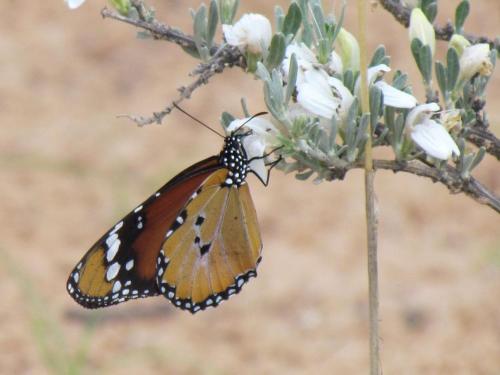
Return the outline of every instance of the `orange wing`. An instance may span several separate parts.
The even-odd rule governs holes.
[[[172,225],[182,209],[190,198],[214,171],[221,168],[217,157],[213,156],[198,163],[180,173],[144,202],[126,216],[98,240],[84,256],[71,273],[67,283],[67,289],[72,298],[84,307],[91,308],[105,307],[131,299],[158,295],[159,291],[156,281],[158,255],[167,231]]]

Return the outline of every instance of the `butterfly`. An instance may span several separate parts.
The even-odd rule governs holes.
[[[220,154],[203,160],[182,171],[105,233],[88,251],[71,272],[67,282],[67,290],[73,299],[85,308],[99,308],[117,304],[132,299],[162,295],[179,308],[195,313],[210,306],[214,307],[238,292],[249,279],[256,276],[256,269],[261,259],[262,242],[254,206],[246,179],[249,173],[254,173],[266,186],[269,179],[269,172],[279,160],[273,161],[264,180],[251,168],[252,162],[270,155],[249,158],[243,142],[252,132],[242,133],[239,128],[224,138],[224,144]]]

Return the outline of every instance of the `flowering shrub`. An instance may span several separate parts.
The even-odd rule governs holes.
[[[463,25],[469,9],[468,1],[463,1],[457,9],[456,33],[451,36],[447,51],[446,63],[435,61],[436,37],[433,25],[436,1],[423,1],[420,7],[409,8],[409,40],[415,61],[421,73],[426,93],[426,98],[415,98],[405,72],[396,70],[391,83],[384,79],[385,74],[391,71],[389,58],[383,45],[375,51],[367,72],[370,97],[370,114],[362,115],[359,103],[360,77],[360,54],[358,41],[343,25],[343,12],[339,15],[326,14],[319,0],[292,1],[286,13],[280,7],[276,8],[274,31],[267,17],[256,13],[245,14],[235,21],[238,4],[235,0],[212,0],[208,8],[203,5],[193,14],[194,26],[193,45],[183,46],[185,50],[210,66],[216,56],[228,51],[242,57],[241,65],[249,73],[262,81],[265,101],[272,118],[265,137],[252,137],[256,145],[248,144],[252,151],[279,148],[279,152],[284,158],[278,167],[288,172],[295,171],[298,178],[304,179],[315,174],[315,181],[329,180],[338,176],[340,171],[362,162],[365,143],[370,136],[374,146],[391,146],[398,163],[420,160],[439,169],[451,161],[462,178],[470,176],[471,170],[479,164],[485,154],[486,147],[474,148],[467,136],[470,130],[484,125],[486,115],[483,110],[485,89],[495,66],[496,54],[487,43],[471,44],[463,35]],[[111,0],[112,4],[122,16],[133,21],[144,20],[152,23],[153,12],[141,1]],[[224,112],[222,118],[224,127],[231,131],[234,116]],[[83,0],[66,0],[70,9],[82,5]],[[245,126],[259,134],[257,121],[253,120]],[[438,96],[432,77],[433,67],[437,78]],[[221,36],[221,45],[214,44],[215,35]],[[140,125],[145,118],[134,118]]]
[[[140,126],[159,122],[179,103],[208,81],[215,74],[222,73],[228,67],[239,67],[262,82],[263,96],[270,116],[251,118],[243,99],[243,119],[224,111],[221,116],[221,123],[228,135],[244,126],[248,132],[243,142],[252,170],[266,183],[268,175],[265,156],[280,162],[276,167],[303,180],[313,177],[315,182],[342,179],[349,170],[367,166],[370,159],[374,167],[406,172],[441,182],[453,193],[462,192],[500,213],[500,199],[470,175],[487,153],[500,161],[500,141],[488,128],[485,90],[493,72],[500,47],[498,42],[464,33],[464,24],[471,7],[468,0],[461,1],[456,10],[455,22],[443,28],[433,25],[437,12],[437,0],[401,1],[378,0],[382,6],[395,15],[396,19],[409,28],[409,44],[425,90],[425,97],[415,97],[407,74],[390,66],[390,59],[383,46],[377,48],[367,66],[363,61],[359,40],[343,25],[344,9],[337,15],[325,13],[320,0],[292,0],[286,11],[276,6],[274,23],[258,13],[245,14],[236,19],[239,0],[211,0],[208,7],[203,4],[193,13],[193,35],[187,35],[157,20],[155,12],[141,0],[109,0],[115,10],[104,9],[101,15],[144,29],[142,36],[174,42],[201,62],[194,72],[197,78],[192,84],[182,88],[181,95],[164,109],[150,117],[128,116]],[[368,157],[371,147],[390,147],[394,155],[390,160],[372,160]],[[437,39],[447,40],[445,61],[436,60]],[[71,9],[79,7],[86,0],[64,0]],[[364,104],[365,83],[368,88],[369,109]],[[371,327],[376,326],[376,314],[371,315]],[[390,80],[388,73],[395,70]]]

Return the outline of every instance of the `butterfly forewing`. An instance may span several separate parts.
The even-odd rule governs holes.
[[[94,244],[70,274],[67,285],[69,293],[78,303],[88,308],[96,308],[116,304],[129,299],[157,295],[159,292],[156,281],[158,255],[168,229],[172,226],[181,209],[207,178],[216,170],[220,168],[217,157],[212,157],[196,164],[180,173],[112,228]]]

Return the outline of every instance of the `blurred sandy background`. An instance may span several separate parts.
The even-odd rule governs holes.
[[[139,128],[114,116],[121,113],[148,114],[163,107],[176,93],[176,88],[191,81],[187,74],[197,64],[175,45],[136,39],[134,28],[99,17],[103,1],[89,0],[79,11],[69,11],[62,2],[3,1],[0,6],[0,374],[43,374],[57,371],[112,374],[158,373],[169,374],[366,374],[368,364],[366,275],[363,176],[360,171],[350,173],[345,181],[315,185],[275,172],[267,190],[253,178],[251,185],[264,239],[264,252],[258,278],[249,282],[240,294],[220,307],[193,316],[175,309],[163,298],[135,301],[100,311],[86,311],[73,302],[65,291],[66,276],[85,251],[109,226],[177,172],[199,159],[220,152],[220,140],[178,113],[168,117],[162,126]],[[380,276],[382,364],[385,374],[500,374],[500,220],[497,214],[462,195],[452,196],[443,187],[422,179],[380,171],[376,178],[380,211]],[[240,113],[239,98],[246,95],[252,111],[263,110],[260,84],[236,69],[215,78],[210,85],[196,92],[184,108],[215,126],[222,110]],[[379,8],[370,15],[370,48],[384,42],[393,58],[392,65],[416,73],[408,56],[407,32]],[[500,4],[496,1],[473,1],[473,13],[466,25],[468,31],[493,36],[500,34]],[[189,32],[191,26],[188,7],[198,7],[198,1],[153,0],[159,19]],[[489,89],[488,113],[496,134],[500,134],[500,76],[497,71]],[[500,164],[489,159],[474,174],[500,195]],[[250,10],[272,15],[271,1],[243,1],[241,12]],[[451,17],[456,1],[442,1],[441,21]],[[346,26],[355,32],[354,9],[350,7]]]

